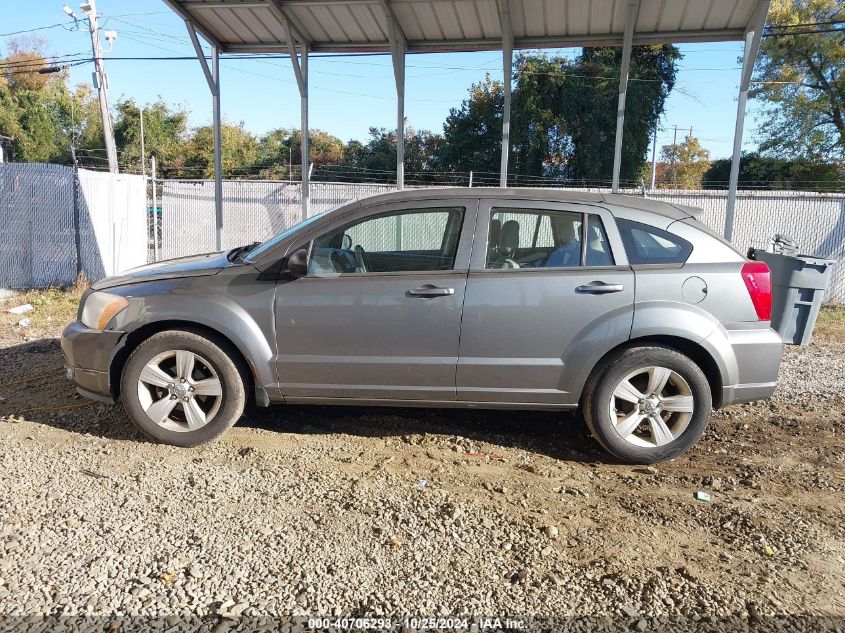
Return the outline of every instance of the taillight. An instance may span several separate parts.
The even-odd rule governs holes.
[[[767,264],[761,261],[748,261],[743,266],[741,272],[742,277],[751,299],[759,320],[768,321],[771,317],[772,295],[770,270]]]

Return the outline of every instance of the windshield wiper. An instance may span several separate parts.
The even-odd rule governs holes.
[[[256,241],[246,245],[237,247],[229,251],[227,255],[227,259],[232,262],[239,261],[243,261],[244,256],[250,252],[254,248],[261,244],[261,242]]]

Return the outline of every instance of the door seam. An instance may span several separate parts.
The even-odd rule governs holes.
[[[633,281],[633,285],[632,310],[631,309],[632,314],[628,338],[629,342],[632,338],[633,328],[636,319],[637,305],[637,287],[638,277],[637,273],[632,266],[629,265],[629,269],[632,274]]]
[[[461,304],[459,322],[459,328],[456,355],[456,360],[454,378],[455,400],[459,401],[457,382],[457,378],[459,369],[463,323],[463,317],[466,297],[469,287],[469,277],[472,265],[472,257],[474,252],[478,227],[478,223],[480,207],[480,199],[477,199],[471,240],[464,285],[464,290]]]
[[[279,332],[277,320],[277,306],[279,283],[278,278],[274,286],[272,304],[272,319],[274,350],[275,354],[273,359],[274,373],[277,381],[276,384],[279,397],[281,398],[282,404],[286,403],[285,395],[282,390],[281,385],[281,376],[279,372],[279,361],[280,355],[279,336]]]

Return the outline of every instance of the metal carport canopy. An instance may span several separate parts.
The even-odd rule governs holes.
[[[406,52],[429,52],[503,50],[503,76],[511,76],[513,49],[523,49],[602,46],[623,46],[613,180],[613,191],[618,190],[628,68],[632,45],[745,40],[725,235],[730,235],[748,85],[770,0],[163,0],[185,20],[193,40],[198,32],[213,48],[213,62],[219,53],[289,53],[301,96],[303,130],[307,130],[308,92],[307,61],[309,52],[353,53],[380,52],[392,54],[398,99],[397,138],[404,138],[404,61]],[[510,82],[505,80],[505,104],[500,185],[506,186],[510,116]],[[216,62],[210,70],[200,48],[197,52],[219,111],[219,68]],[[308,215],[308,167],[307,134],[303,134],[303,214]],[[404,143],[397,143],[397,186],[404,187]],[[218,195],[218,224],[222,224],[221,202]],[[218,111],[214,127],[221,125]]]

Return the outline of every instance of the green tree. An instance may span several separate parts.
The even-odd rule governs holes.
[[[756,80],[750,94],[763,102],[760,150],[780,157],[789,158],[799,157],[814,160],[845,159],[845,47],[845,32],[830,23],[845,20],[845,4],[840,0],[773,0],[768,15],[771,31],[763,38],[755,70]]]
[[[222,142],[222,160],[223,172],[226,177],[242,177],[254,174],[260,158],[259,144],[255,136],[244,129],[243,124],[233,125],[224,123],[221,130]],[[185,146],[185,170],[194,178],[214,178],[214,144],[212,126],[202,126],[195,129]]]
[[[406,128],[405,151],[405,168],[407,180],[413,184],[431,184],[443,182],[449,175],[440,173],[436,164],[436,157],[440,152],[444,142],[443,136],[429,131]],[[463,184],[462,181],[454,184]],[[451,179],[448,184],[452,184]]]
[[[39,38],[10,38],[7,42],[8,55],[3,59],[3,65],[0,71],[5,83],[13,92],[26,91],[36,92],[43,91],[48,84],[61,82],[61,79],[54,74],[38,74],[39,69],[50,66],[45,52],[46,42]]]
[[[348,143],[344,146],[343,161],[344,165],[352,165],[357,166],[362,162],[366,153],[366,146],[358,140],[353,139],[347,142]]]
[[[324,170],[320,175],[321,180],[372,180],[384,182],[394,182],[396,177],[396,131],[383,128],[370,128],[370,138],[366,145],[356,140],[351,141],[345,145],[341,163],[328,170]],[[405,134],[405,165],[406,182],[416,184],[426,184],[436,182],[438,174],[433,173],[433,155],[440,146],[442,138],[429,132],[406,127]]]
[[[520,56],[516,62],[512,135],[515,158],[510,169],[520,175],[571,179],[587,184],[607,184],[612,176],[618,94],[618,78],[621,68],[621,49],[613,47],[585,49],[574,59],[533,55]],[[677,48],[670,46],[637,46],[632,50],[627,97],[620,177],[623,181],[635,179],[644,165],[650,135],[665,107],[665,101],[674,85],[677,62],[681,56]]]
[[[828,190],[845,190],[845,164],[825,163],[803,159],[786,159],[760,155],[759,153],[749,153],[742,156],[740,162],[739,189],[766,189],[823,191]],[[730,159],[720,159],[714,161],[703,177],[703,187],[707,189],[725,189],[728,182],[731,163]]]
[[[272,130],[261,136],[259,140],[259,149],[260,155],[259,162],[260,172],[262,177],[275,180],[288,179],[288,177],[298,177],[300,170],[301,161],[299,140],[300,136],[299,132],[292,128],[281,128]],[[293,165],[297,165],[294,173]]]
[[[511,131],[512,152],[508,172],[517,174],[517,182],[527,184],[536,183],[538,178],[578,180],[586,184],[608,184],[612,174],[621,51],[617,48],[584,49],[575,59],[533,54],[520,55],[515,62]],[[460,108],[452,109],[444,127],[444,137],[435,162],[440,169],[463,172],[473,171],[485,178],[479,182],[497,183],[501,152],[501,136],[503,101],[503,85],[488,78],[483,82],[472,86],[469,97]],[[634,47],[632,53],[621,169],[622,180],[635,179],[644,164],[650,135],[665,107],[665,101],[673,87],[680,53],[672,46]]]
[[[301,173],[301,132],[296,128],[281,128],[268,132],[259,139],[261,176],[276,179],[298,178]],[[333,167],[344,162],[344,143],[338,138],[321,130],[310,130],[309,135],[309,158],[312,164],[312,174],[319,180],[319,173],[329,166]]]
[[[342,163],[344,154],[344,144],[340,139],[328,133],[321,130],[313,130],[309,132],[309,157],[314,166],[314,170],[320,170],[328,166],[338,165]]]
[[[579,71],[590,78],[580,81],[581,88],[578,92],[582,99],[577,102],[568,102],[567,120],[572,121],[574,148],[570,178],[574,179],[610,181],[612,174],[618,94],[618,77],[621,70],[621,48],[606,48],[584,49]],[[678,63],[683,56],[675,46],[637,46],[632,49],[626,104],[620,175],[622,182],[635,180],[645,162],[651,136],[665,108],[666,99],[674,87]]]
[[[96,133],[101,127],[95,115],[95,102],[88,88],[81,86],[74,90],[69,90],[67,72],[38,74],[36,70],[48,65],[48,57],[44,51],[44,42],[40,40],[11,40],[8,45],[9,53],[0,62],[0,134],[13,138],[13,154],[21,161],[70,163],[71,159],[71,143],[80,148],[90,149],[89,144],[94,142]]]
[[[574,146],[571,134],[571,121],[566,120],[562,91],[567,88],[570,73],[576,72],[572,61],[561,57],[548,57],[544,55],[519,55],[515,63],[514,79],[516,84],[513,92],[511,136],[512,154],[508,171],[520,175],[528,185],[531,181],[530,177],[565,178],[567,166],[573,153]],[[566,99],[574,99],[574,93],[568,93]]]
[[[77,163],[83,167],[94,167],[102,170],[107,164],[102,122],[98,101],[93,88],[89,84],[81,83],[73,91],[73,95],[65,111],[64,119],[67,123],[64,134],[77,150]],[[59,162],[67,163],[72,161],[72,156],[67,159],[61,158]]]
[[[700,189],[704,175],[709,169],[711,165],[709,158],[711,153],[702,147],[698,139],[688,133],[682,143],[664,145],[661,150],[661,160],[670,165],[667,175],[669,181],[673,187],[684,189]]]
[[[185,145],[188,132],[188,113],[183,109],[175,109],[159,99],[156,103],[144,105],[144,139],[146,160],[155,155],[159,166],[158,172],[164,177],[182,176],[185,163]],[[132,99],[125,99],[116,104],[116,116],[114,126],[116,145],[124,168],[129,168],[141,172],[141,143],[140,108]]]
[[[502,117],[504,98],[502,84],[487,76],[485,80],[470,87],[468,99],[464,100],[460,108],[452,108],[444,125],[443,140],[436,149],[436,154],[433,158],[433,165],[438,171],[476,172],[479,183],[490,181],[491,184],[497,181],[501,152]]]

